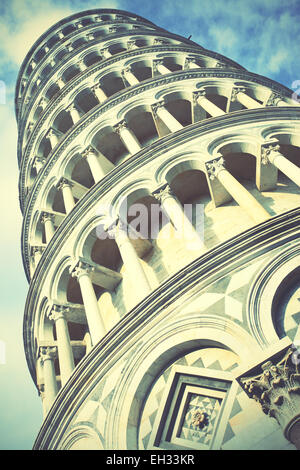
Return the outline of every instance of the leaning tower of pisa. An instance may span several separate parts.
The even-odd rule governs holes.
[[[300,207],[300,108],[287,88],[269,79],[250,72],[232,60],[162,28],[137,15],[120,10],[98,9],[75,14],[54,25],[39,38],[25,57],[16,86],[16,111],[19,133],[18,147],[20,203],[24,218],[22,233],[23,262],[29,286],[24,315],[24,344],[29,370],[41,399],[44,415],[34,449],[128,449],[132,450],[287,449],[299,448],[300,383],[298,366],[300,273],[299,225]]]

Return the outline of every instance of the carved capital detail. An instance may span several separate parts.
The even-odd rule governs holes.
[[[163,99],[155,103],[151,106],[154,116],[158,115],[157,114],[157,110],[160,108],[164,108],[165,104],[165,102]]]
[[[59,181],[57,185],[57,189],[60,190],[64,187],[69,186],[67,187],[72,187],[73,185],[73,183],[72,183],[68,180],[66,178],[62,177]]]
[[[282,97],[280,94],[273,92],[268,99],[266,106],[277,106],[278,102],[284,99]]]
[[[270,142],[266,143],[261,146],[261,163],[264,165],[266,165],[271,162],[270,161],[269,157],[272,152],[279,153],[280,153],[280,145],[278,142],[274,141],[275,142]]]
[[[205,163],[206,168],[210,179],[213,180],[218,176],[218,174],[220,171],[225,169],[225,161],[223,157],[221,156],[211,161]]]
[[[156,190],[152,193],[154,197],[158,200],[161,205],[167,197],[175,197],[174,193],[172,191],[171,187],[167,184],[157,190]]]
[[[113,127],[116,132],[119,133],[123,130],[122,129],[128,128],[128,124],[127,124],[126,120],[123,120],[121,121],[115,125]]]
[[[66,318],[65,315],[68,311],[69,313],[69,308],[61,305],[53,305],[50,312],[49,313],[48,318],[53,321],[55,322],[60,319],[64,319]]]
[[[53,361],[57,356],[57,347],[55,346],[41,346],[40,349],[40,354],[42,365],[46,360],[50,360]]]
[[[87,158],[90,154],[92,154],[96,156],[97,156],[98,153],[96,149],[91,145],[89,145],[81,154],[83,158]]]
[[[258,374],[245,377],[241,377],[239,381],[242,387],[248,395],[260,404],[263,412],[267,415],[276,419],[279,424],[283,429],[285,437],[293,442],[299,442],[300,404],[300,383],[299,360],[299,353],[293,345],[281,352],[280,355],[265,362],[258,367],[253,372]]]
[[[206,89],[204,88],[202,88],[194,92],[193,93],[193,100],[195,104],[199,98],[207,96],[206,95]]]
[[[232,102],[237,101],[237,97],[238,93],[245,93],[246,91],[245,87],[235,87],[232,89],[231,100]]]
[[[88,262],[79,261],[72,271],[70,275],[78,280],[79,280],[82,275],[87,275],[94,271],[95,269],[95,268],[87,263]]]
[[[54,222],[54,214],[49,213],[45,212],[44,211],[41,215],[41,221],[44,225],[45,223],[45,222],[49,221]]]

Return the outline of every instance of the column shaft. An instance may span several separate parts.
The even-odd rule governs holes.
[[[65,207],[66,213],[68,213],[72,210],[75,205],[75,201],[73,195],[71,187],[68,183],[64,183],[66,184],[62,184],[61,188],[63,196],[64,203]]]
[[[212,102],[204,96],[198,96],[197,99],[197,103],[206,111],[213,117],[220,116],[226,114],[225,112]]]
[[[59,362],[62,385],[64,385],[72,373],[75,366],[74,361],[73,353],[70,340],[67,322],[62,313],[60,313],[55,321],[56,330]]]
[[[199,248],[203,247],[203,242],[191,222],[186,215],[181,204],[178,200],[176,196],[172,193],[169,187],[167,187],[161,191],[161,198],[158,193],[158,198],[161,202],[161,206],[168,216],[173,225],[180,236],[184,241],[188,243],[192,243],[192,247]]]
[[[58,392],[57,382],[56,377],[54,366],[54,358],[52,354],[46,352],[42,354],[43,368],[44,373],[45,393],[45,407],[47,411],[48,411],[52,404]],[[55,349],[54,347],[50,349]]]
[[[92,341],[93,345],[94,345],[106,334],[104,324],[101,317],[97,300],[93,286],[90,278],[88,273],[83,273],[78,276],[78,279],[84,304],[87,320]]]
[[[279,152],[271,151],[268,157],[271,163],[275,166],[284,174],[297,185],[300,186],[300,168],[290,161]]]
[[[124,228],[119,230],[117,226],[115,233],[115,240],[118,246],[123,263],[126,269],[130,276],[132,283],[136,290],[137,296],[141,299],[148,295],[151,291],[151,287],[146,276],[137,254]]]
[[[123,73],[124,77],[131,86],[132,86],[136,85],[140,83],[136,76],[134,75],[132,71],[128,71],[126,69]]]
[[[247,108],[249,109],[253,109],[261,107],[263,107],[263,105],[245,93],[241,91],[236,94],[236,99],[243,105]]]
[[[156,112],[157,116],[161,119],[171,132],[175,132],[183,128],[182,124],[163,106],[159,106],[156,110]]]
[[[133,132],[126,126],[125,126],[121,124],[118,128],[118,131],[121,138],[127,149],[128,149],[129,153],[134,154],[141,150],[141,146]]]
[[[107,96],[103,89],[98,85],[92,88],[92,90],[95,96],[98,100],[100,104],[104,102],[107,98]]]
[[[252,195],[252,194],[248,192],[246,188],[242,185],[225,169],[221,169],[217,174],[217,178],[237,203],[246,210],[247,213],[258,223],[263,221],[269,218],[270,216],[268,213]]]

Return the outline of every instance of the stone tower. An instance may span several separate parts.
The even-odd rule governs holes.
[[[299,445],[299,379],[297,343],[300,312],[299,299],[300,133],[300,108],[289,89],[269,79],[247,71],[242,66],[183,37],[173,34],[134,14],[119,10],[101,9],[77,13],[57,23],[39,38],[23,61],[16,88],[16,112],[19,130],[20,202],[23,213],[22,252],[29,287],[24,316],[24,344],[29,370],[40,394],[45,416],[34,449],[292,449]]]

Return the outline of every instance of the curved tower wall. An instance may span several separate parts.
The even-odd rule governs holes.
[[[64,19],[48,30],[31,48],[21,68],[16,89],[16,111],[19,133],[18,145],[20,202],[24,217],[22,247],[25,272],[30,283],[24,315],[24,343],[29,370],[41,396],[45,418],[34,448],[61,449],[91,448],[104,449],[190,449],[293,448],[295,414],[283,421],[278,406],[256,402],[244,383],[262,372],[261,365],[268,359],[277,363],[297,336],[299,201],[300,168],[299,135],[300,108],[289,89],[267,78],[251,73],[230,59],[165,30],[136,15],[123,11],[106,9],[83,12]]]

